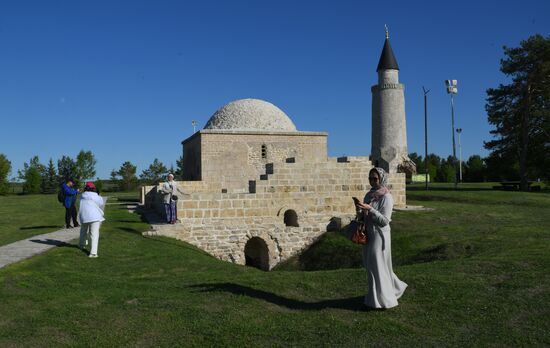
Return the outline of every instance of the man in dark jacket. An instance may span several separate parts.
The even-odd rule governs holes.
[[[64,193],[64,200],[63,204],[66,210],[65,216],[66,228],[73,228],[70,224],[72,217],[73,224],[75,228],[80,226],[77,221],[76,197],[80,190],[73,188],[75,182],[71,179],[69,179],[62,185],[62,189]]]

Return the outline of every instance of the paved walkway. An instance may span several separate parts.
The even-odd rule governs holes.
[[[69,229],[64,229],[49,233],[35,236],[0,247],[0,268],[44,252],[56,246],[61,246],[74,239],[79,237],[80,228],[73,228]]]

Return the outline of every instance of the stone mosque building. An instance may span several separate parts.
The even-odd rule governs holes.
[[[387,36],[378,66],[378,84],[372,87],[372,152],[370,157],[328,157],[327,152],[327,132],[298,131],[288,115],[271,103],[256,99],[244,99],[231,102],[214,113],[204,128],[183,141],[184,180],[177,183],[180,192],[177,204],[178,223],[174,225],[157,225],[149,234],[173,237],[190,243],[223,260],[239,264],[246,264],[267,270],[303,250],[330,228],[348,222],[355,213],[352,197],[362,198],[369,189],[368,174],[375,164],[385,168],[390,174],[389,181],[397,207],[405,207],[405,170],[415,170],[407,156],[407,149],[403,85],[399,83],[397,63]],[[142,204],[163,213],[163,208],[157,186],[142,187]]]

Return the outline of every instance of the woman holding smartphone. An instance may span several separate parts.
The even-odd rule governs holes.
[[[368,239],[368,244],[363,247],[363,259],[367,270],[368,282],[368,292],[365,298],[365,306],[372,308],[380,309],[398,306],[398,300],[405,291],[407,284],[400,280],[395,274],[392,267],[390,222],[393,208],[393,198],[387,186],[387,174],[382,168],[374,167],[369,173],[369,181],[371,189],[364,198],[364,203],[356,202],[357,207],[363,210]]]

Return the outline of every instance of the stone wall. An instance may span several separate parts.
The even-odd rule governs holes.
[[[317,132],[265,132],[222,130],[201,130],[183,142],[184,150],[184,180],[201,180],[209,182],[217,182],[225,189],[230,192],[246,192],[248,181],[254,179],[262,174],[267,163],[283,162],[287,158],[294,158],[300,162],[322,162],[327,160],[327,133]],[[190,157],[194,158],[200,165],[194,164],[185,169]]]
[[[241,264],[245,263],[245,245],[254,237],[261,238],[265,243],[268,254],[268,269],[301,251],[326,231],[333,217],[339,217],[346,221],[354,215],[355,210],[351,197],[362,199],[369,188],[368,181],[368,172],[373,166],[367,157],[346,157],[314,162],[300,162],[294,158],[287,161],[266,164],[256,180],[250,180],[241,192],[222,193],[219,185],[200,184],[200,182],[181,182],[177,184],[187,194],[181,196],[177,204],[179,224],[163,230],[160,234],[180,239],[192,244],[223,260]],[[405,174],[391,174],[389,179],[396,206],[405,206]],[[287,210],[293,210],[298,216],[298,227],[285,226],[284,215]]]

